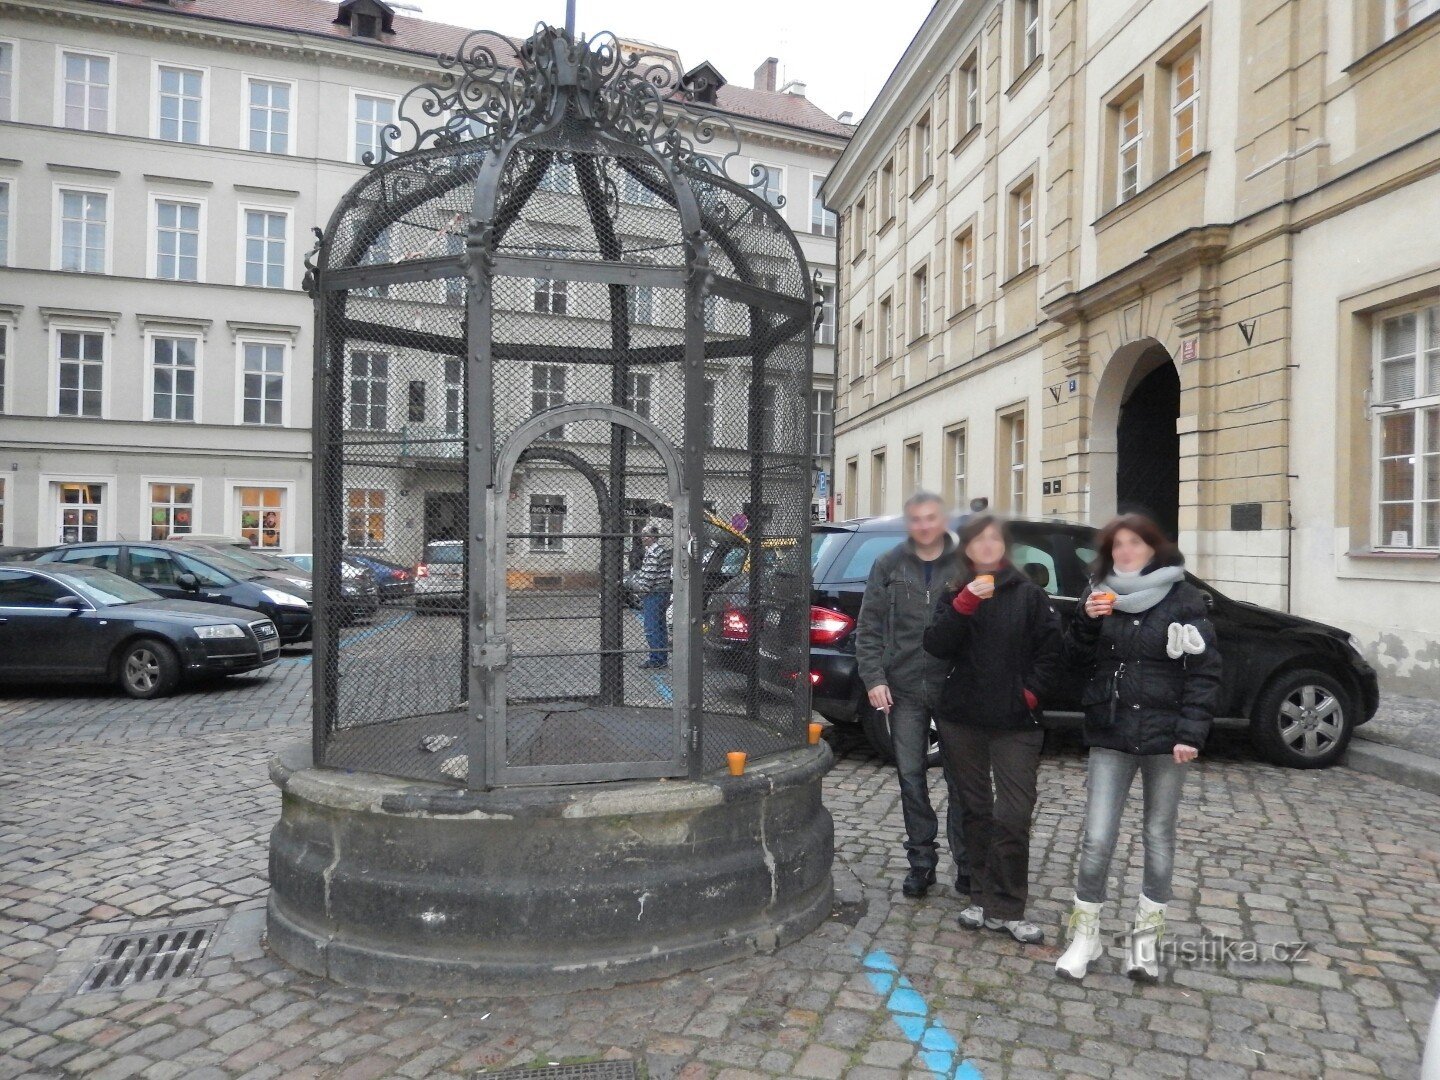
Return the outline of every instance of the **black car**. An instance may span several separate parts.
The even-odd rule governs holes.
[[[61,546],[43,554],[30,565],[88,565],[114,572],[165,597],[206,601],[250,609],[273,621],[283,644],[309,640],[312,630],[310,582],[296,573],[292,576],[274,574],[243,565],[218,549],[206,549],[190,543],[85,542]]]
[[[182,680],[229,675],[256,670],[276,663],[281,642],[274,624],[254,611],[185,599],[167,599],[120,576],[95,567],[46,564],[8,564],[0,568],[0,682],[64,681],[115,682],[131,697],[146,699],[171,693]]]
[[[1363,658],[1354,639],[1341,629],[1225,596],[1210,585],[1190,575],[1190,581],[1205,593],[1225,662],[1223,716],[1247,720],[1256,749],[1275,764],[1299,768],[1327,767],[1342,755],[1356,727],[1374,717],[1379,697],[1376,672]],[[856,669],[853,634],[867,577],[875,559],[904,538],[903,518],[887,517],[826,524],[812,529],[811,683],[813,708],[834,723],[858,722],[880,755],[890,758],[889,735],[884,716],[868,706]],[[1062,620],[1068,620],[1086,583],[1096,530],[1088,526],[1057,521],[1012,521],[1012,562],[1046,590]],[[1085,672],[1074,671],[1049,711],[1078,714]]]

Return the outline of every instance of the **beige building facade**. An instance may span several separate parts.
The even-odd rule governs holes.
[[[895,512],[908,489],[935,488],[960,504],[980,495],[1006,513],[1102,522],[1120,509],[1144,509],[1176,534],[1195,571],[1232,596],[1347,627],[1390,689],[1440,697],[1440,257],[1425,224],[1440,216],[1440,5],[1426,0],[948,0],[934,8],[830,178],[825,194],[842,213],[836,459],[839,515]]]

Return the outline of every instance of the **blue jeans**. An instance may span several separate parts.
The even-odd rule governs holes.
[[[938,863],[938,819],[930,800],[928,780],[928,755],[933,702],[925,695],[898,692],[892,685],[893,706],[889,718],[889,727],[900,787],[902,814],[906,836],[904,844],[911,868],[934,871]],[[947,840],[957,875],[969,873],[961,824],[962,801],[958,794],[951,768],[947,762],[941,767],[948,791],[947,814]]]
[[[669,597],[667,593],[659,592],[646,594],[642,599],[642,607],[641,612],[647,646],[649,647],[649,662],[653,664],[668,664],[668,638],[665,622],[666,609]]]
[[[1089,751],[1087,780],[1088,796],[1076,894],[1079,900],[1097,904],[1105,900],[1109,865],[1117,840],[1121,817],[1135,773],[1141,772],[1143,793],[1142,837],[1144,849],[1143,895],[1161,905],[1171,901],[1177,815],[1186,773],[1192,766],[1176,763],[1171,755],[1134,755],[1096,746]]]

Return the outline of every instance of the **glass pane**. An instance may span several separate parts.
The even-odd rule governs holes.
[[[1400,547],[1410,547],[1413,533],[1413,504],[1407,503],[1387,504],[1381,506],[1381,542],[1383,546]]]
[[[1382,500],[1407,500],[1413,498],[1415,469],[1413,458],[1404,457],[1382,461]]]
[[[1415,415],[1412,411],[1387,415],[1382,417],[1382,446],[1381,453],[1383,457],[1391,457],[1396,455],[1413,453],[1415,448]]]
[[[1413,356],[1416,346],[1416,317],[1413,312],[1383,321],[1382,328],[1381,356],[1385,358],[1391,358],[1399,356]]]

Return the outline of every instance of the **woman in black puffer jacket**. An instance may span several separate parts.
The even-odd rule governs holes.
[[[1004,930],[1023,943],[1043,943],[1043,931],[1024,917],[1028,893],[1029,832],[1036,798],[1037,771],[1044,734],[1035,713],[1063,663],[1059,621],[1045,592],[1010,564],[1008,539],[1002,524],[991,515],[971,517],[962,528],[956,555],[959,572],[949,590],[942,595],[923,640],[926,651],[951,664],[936,710],[941,746],[962,802],[962,831],[971,866],[971,903],[958,917],[964,928]]]
[[[1089,749],[1086,816],[1069,947],[1056,964],[1057,973],[1079,980],[1102,951],[1097,924],[1121,817],[1135,773],[1141,773],[1143,789],[1144,881],[1128,943],[1127,975],[1148,981],[1158,977],[1157,943],[1163,930],[1165,906],[1171,898],[1176,822],[1187,766],[1203,749],[1219,699],[1221,660],[1203,596],[1184,576],[1182,555],[1151,520],[1135,514],[1112,520],[1098,536],[1094,583],[1080,602],[1066,632],[1066,649],[1073,661],[1091,673],[1081,700],[1085,711],[1084,738]]]

